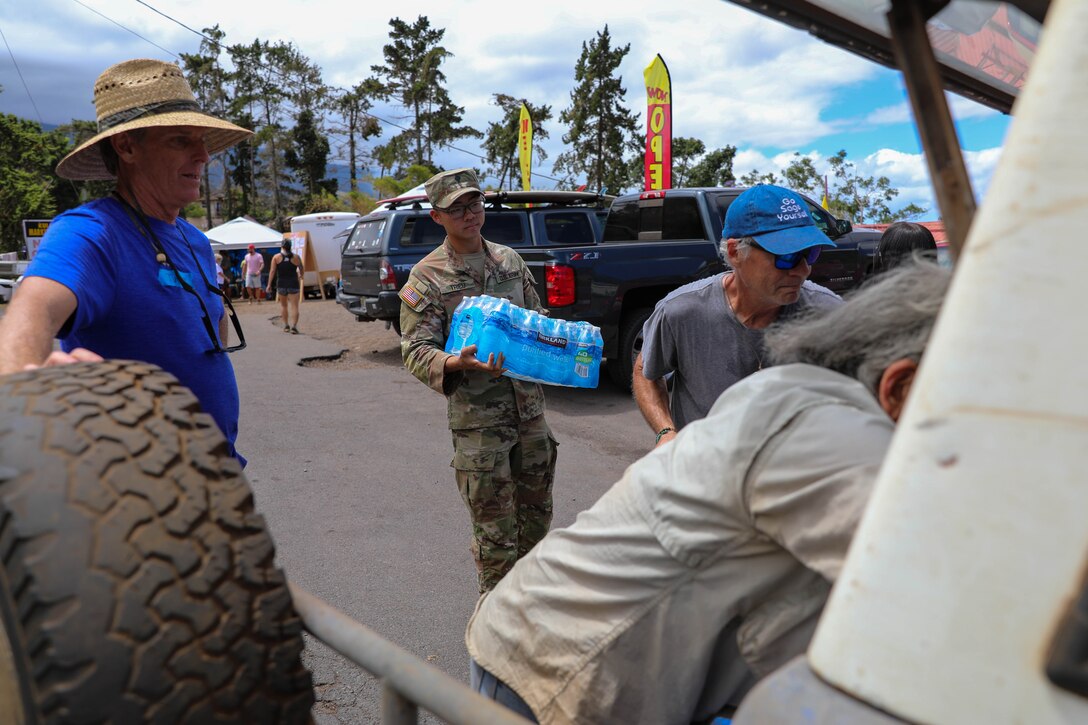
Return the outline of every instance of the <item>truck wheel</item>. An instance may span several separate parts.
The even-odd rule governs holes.
[[[401,334],[401,327],[399,318],[395,318],[391,320],[391,324],[392,328],[399,337]]]
[[[0,614],[10,647],[21,705],[28,723],[307,722],[313,701],[311,678],[301,663],[302,633],[282,572],[274,567],[274,548],[263,518],[255,512],[251,489],[212,418],[202,412],[194,396],[172,376],[151,365],[123,361],[44,368],[0,378]]]
[[[626,390],[631,391],[633,367],[634,361],[641,349],[642,343],[642,327],[653,311],[652,307],[633,309],[623,317],[619,330],[619,350],[616,359],[609,359],[606,366],[608,374],[615,384]]]

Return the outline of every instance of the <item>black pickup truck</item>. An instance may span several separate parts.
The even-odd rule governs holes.
[[[549,278],[548,297],[542,296],[554,317],[589,322],[601,328],[609,375],[617,384],[629,388],[636,341],[655,304],[672,290],[685,283],[720,272],[727,268],[718,248],[727,206],[745,189],[732,187],[677,189],[630,194],[617,197],[609,210],[601,243],[584,247],[541,250],[519,250],[538,279]],[[853,229],[849,221],[836,219],[811,199],[805,198],[816,224],[837,243],[837,248],[824,251],[813,269],[811,280],[840,293],[858,285],[871,270],[879,232]]]
[[[362,321],[384,321],[399,333],[400,300],[397,293],[405,283],[413,266],[443,241],[446,232],[429,217],[429,207],[424,196],[407,196],[381,202],[379,208],[356,222],[342,248],[341,281],[336,297],[338,303]],[[502,191],[485,193],[486,213],[482,234],[488,240],[514,248],[525,257],[531,252],[553,250],[569,247],[588,248],[596,246],[600,241],[609,204],[614,197],[596,193],[555,191]],[[549,284],[554,272],[547,272],[543,257],[534,274],[541,299],[549,306],[570,305],[570,300],[549,294]]]

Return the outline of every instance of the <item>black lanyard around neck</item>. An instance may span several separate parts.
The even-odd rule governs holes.
[[[198,302],[202,313],[202,322],[213,347],[207,353],[234,352],[245,348],[246,344],[240,323],[229,297],[216,286],[211,285],[205,276],[190,242],[180,226],[176,227],[200,277],[206,289],[222,299],[226,307],[233,326],[239,339],[239,345],[223,347],[221,344],[202,296],[190,284],[167,253],[165,248],[153,230],[146,216],[135,202],[131,204],[115,190],[112,195],[119,203],[132,221],[138,232],[149,241],[156,256],[156,261],[171,271],[180,287],[186,292],[194,296]]]

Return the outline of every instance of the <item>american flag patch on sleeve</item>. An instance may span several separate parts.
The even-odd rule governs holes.
[[[400,298],[411,307],[416,307],[422,299],[422,297],[418,291],[410,284],[406,284],[401,290],[399,294]]]

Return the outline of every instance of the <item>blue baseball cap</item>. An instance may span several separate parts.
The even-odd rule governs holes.
[[[722,233],[722,239],[738,239],[751,236],[763,249],[773,254],[787,254],[818,246],[829,247],[837,246],[816,225],[803,198],[791,190],[772,185],[760,184],[745,191],[729,205]]]

